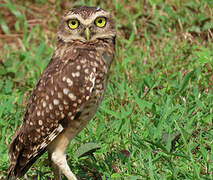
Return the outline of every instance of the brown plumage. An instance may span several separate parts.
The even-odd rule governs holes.
[[[49,158],[52,163],[52,167],[55,179],[61,180],[61,172],[70,180],[76,178],[67,165],[65,153],[66,148],[71,140],[76,136],[95,114],[105,92],[108,80],[110,66],[114,57],[115,49],[115,31],[113,22],[110,13],[107,12],[100,8],[88,7],[77,7],[72,10],[65,13],[61,20],[58,32],[58,39],[57,48],[50,62],[39,79],[31,95],[26,111],[23,122],[13,137],[9,151],[10,166],[8,172],[8,179],[14,178],[21,178],[38,158],[48,149],[49,154]],[[75,25],[71,20],[78,21]]]

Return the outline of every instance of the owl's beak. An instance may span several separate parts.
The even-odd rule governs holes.
[[[90,39],[90,31],[88,27],[85,29],[85,33],[86,39],[88,42]]]

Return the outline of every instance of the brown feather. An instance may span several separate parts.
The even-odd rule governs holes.
[[[51,60],[39,79],[30,97],[26,110],[25,116],[22,124],[13,137],[9,151],[10,166],[8,170],[8,179],[14,178],[21,178],[38,158],[48,149],[49,152],[54,154],[56,148],[60,155],[55,157],[56,162],[62,160],[66,147],[71,139],[75,137],[89,121],[94,115],[102,99],[107,85],[109,74],[109,69],[113,60],[115,51],[115,33],[114,24],[109,13],[100,8],[86,7],[77,7],[67,13],[62,17],[58,32],[58,39],[57,48]],[[91,36],[95,39],[88,43],[84,38],[85,26],[81,25],[78,29],[71,31],[67,26],[67,19],[74,14],[84,19],[91,17],[97,12],[98,17],[102,12],[107,19],[107,25],[103,28],[96,27],[93,21],[90,27],[91,32]],[[71,174],[68,167],[66,173]],[[64,144],[61,145],[62,140],[64,140]]]

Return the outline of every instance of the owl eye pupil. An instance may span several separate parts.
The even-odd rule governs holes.
[[[106,18],[104,17],[100,17],[95,20],[95,25],[100,28],[104,27],[106,23]]]
[[[74,19],[72,19],[67,22],[68,23],[68,27],[72,29],[74,29],[78,28],[79,24],[79,21]]]

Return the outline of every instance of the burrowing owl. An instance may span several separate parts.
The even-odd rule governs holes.
[[[57,47],[50,62],[39,79],[31,95],[26,111],[23,122],[13,137],[9,151],[10,166],[8,172],[8,180],[12,177],[21,178],[38,158],[47,150],[50,158],[55,179],[61,180],[61,172],[70,180],[77,179],[71,171],[67,163],[65,153],[66,148],[71,140],[82,130],[94,115],[103,97],[107,84],[109,75],[109,71],[115,52],[115,30],[113,21],[110,13],[100,8],[90,7],[75,7],[63,15],[59,26]]]

